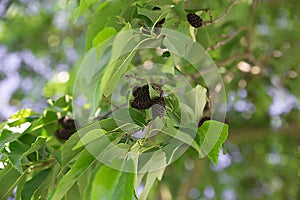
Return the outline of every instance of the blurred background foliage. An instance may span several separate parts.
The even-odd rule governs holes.
[[[228,100],[228,111],[227,116],[230,126],[230,132],[227,148],[228,153],[220,156],[218,165],[214,166],[206,159],[194,160],[192,151],[167,168],[164,178],[152,191],[150,199],[290,199],[300,199],[300,136],[299,132],[300,106],[300,65],[299,61],[300,5],[296,0],[287,1],[273,0],[250,0],[232,4],[226,0],[210,1],[187,0],[183,3],[173,0],[179,6],[183,6],[185,10],[209,9],[214,20],[221,17],[219,22],[199,28],[195,36],[198,42],[206,48],[217,65],[225,83]],[[108,13],[94,16],[94,12],[103,1],[86,1],[92,3],[82,16],[75,20],[81,11],[74,9],[78,2],[61,0],[50,1],[44,0],[2,0],[0,6],[0,122],[5,120],[14,113],[23,108],[31,108],[37,112],[43,111],[48,98],[56,98],[65,94],[72,94],[72,88],[77,68],[90,43],[87,39],[92,32],[88,24],[99,23],[99,27],[112,26],[118,31],[122,26],[122,20],[127,20],[126,15],[117,17],[121,13]],[[165,26],[188,34],[189,26],[180,14],[174,16],[167,15]],[[173,26],[176,17],[183,21],[179,26]],[[152,1],[153,5],[172,1]],[[139,24],[131,20],[132,26]],[[210,18],[203,14],[206,21]],[[101,18],[104,22],[94,21]]]

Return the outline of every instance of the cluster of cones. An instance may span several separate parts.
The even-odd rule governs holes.
[[[160,91],[160,96],[155,98],[151,99],[149,91],[149,86],[148,84],[141,87],[135,87],[133,90],[133,94],[134,98],[131,102],[132,109],[133,108],[140,110],[143,110],[151,108],[152,114],[152,119],[154,119],[157,117],[161,117],[163,116],[165,112],[165,108],[166,104],[164,98],[161,96],[162,94],[161,86],[153,83],[151,85],[153,89],[157,90],[155,91]]]

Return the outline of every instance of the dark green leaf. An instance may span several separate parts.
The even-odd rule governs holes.
[[[37,137],[35,141],[34,140],[34,144],[33,142],[30,147],[27,151],[23,153],[23,156],[27,155],[35,151],[38,151],[44,144],[47,138],[40,136],[38,137]]]
[[[111,131],[112,131],[118,128],[118,126],[115,121],[115,120],[111,118],[107,118],[107,119],[100,120],[99,122],[100,128],[108,132]]]
[[[68,200],[82,200],[82,198],[80,192],[79,187],[77,183],[75,183],[70,189],[67,193],[65,199]]]
[[[196,37],[196,41],[205,49],[207,49],[209,45],[209,38],[210,40],[208,33],[206,29],[206,27],[202,27],[198,29],[197,30]]]
[[[62,164],[63,168],[65,166],[76,157],[78,156],[80,152],[85,148],[82,147],[77,149],[73,149],[78,143],[80,140],[79,134],[75,133],[68,139],[64,145],[64,146],[61,153]]]
[[[22,173],[22,174],[11,165],[9,165],[5,167],[7,168],[1,170],[0,173],[0,199],[7,199],[14,189],[22,179],[25,174],[26,173]]]
[[[124,124],[127,123],[131,124],[135,124],[142,127],[146,126],[145,116],[142,113],[135,109],[129,108],[123,108],[114,112],[113,115],[116,121],[121,122]]]
[[[54,188],[56,187],[56,183],[55,182],[57,178],[59,171],[59,165],[54,165],[49,173],[49,174],[43,181],[40,185],[35,191],[33,195],[33,199],[40,199],[40,198],[48,196],[49,192]]]
[[[86,42],[86,49],[89,50],[92,46],[94,38],[104,27],[110,26],[116,28],[120,28],[120,26],[117,22],[117,18],[113,16],[115,16],[121,13],[122,8],[119,0],[111,2],[106,2],[101,5],[96,12],[96,14],[93,21],[89,26],[87,31]]]
[[[51,169],[46,169],[41,171],[40,171],[33,176],[32,179],[26,182],[23,191],[21,193],[22,200],[30,200],[36,189],[40,186],[50,173]]]
[[[69,190],[75,183],[79,178],[82,175],[86,172],[91,165],[95,159],[96,158],[92,155],[86,150],[84,150],[80,155],[76,161],[73,166],[67,174],[62,178],[58,184],[54,193],[51,199],[54,200],[59,200],[63,198]]]
[[[162,13],[163,15],[163,11],[161,10],[151,10],[146,8],[138,7],[137,10],[138,14],[145,16],[151,20],[153,24],[158,20],[163,18]]]

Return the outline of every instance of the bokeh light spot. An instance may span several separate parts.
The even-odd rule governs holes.
[[[255,75],[260,74],[261,70],[262,69],[258,66],[253,66],[251,69],[251,73]]]
[[[48,43],[50,47],[57,47],[58,46],[60,41],[59,42],[59,37],[56,35],[50,35],[48,38]]]
[[[69,79],[69,77],[70,77],[68,72],[66,71],[62,71],[57,74],[57,78],[58,82],[62,83],[66,83]]]
[[[237,66],[240,71],[245,72],[250,72],[251,68],[251,65],[248,63],[244,61],[242,61],[238,63]]]

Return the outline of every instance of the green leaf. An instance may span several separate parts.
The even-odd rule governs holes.
[[[77,79],[75,83],[74,88],[78,88],[78,90],[75,90],[73,94],[75,96],[84,95],[91,104],[91,114],[93,115],[98,107],[102,97],[103,93],[99,86],[100,79],[102,76],[106,65],[108,64],[111,52],[110,51],[110,40],[106,40],[91,49],[85,56],[78,72],[81,76],[77,76]]]
[[[188,102],[187,104],[193,111],[193,121],[198,123],[201,118],[202,117],[204,108],[206,104],[206,94],[207,90],[203,87],[199,85],[197,85],[197,86],[187,93],[185,96]]]
[[[86,50],[89,50],[92,46],[94,38],[104,27],[111,26],[115,28],[119,27],[121,26],[117,24],[117,18],[116,18],[112,16],[116,16],[121,13],[122,9],[121,5],[119,0],[116,1],[103,3],[97,10],[93,21],[89,26],[87,31],[86,42]]]
[[[59,98],[54,102],[53,106],[58,108],[62,108],[64,110],[69,110],[69,109],[72,105],[72,97],[68,95],[64,95],[66,96],[63,96]]]
[[[73,166],[67,174],[62,178],[58,184],[54,193],[52,197],[52,200],[59,200],[63,198],[68,191],[75,183],[79,178],[80,176],[86,172],[92,164],[95,159],[96,158],[92,155],[86,150],[84,150],[76,161]]]
[[[130,173],[122,172],[122,173],[115,188],[115,190],[112,196],[112,200],[116,199],[125,200],[132,200],[135,194],[134,187],[135,174],[134,173]]]
[[[168,135],[181,142],[189,145],[192,144],[193,141],[196,134],[196,128],[194,132],[193,128],[192,130],[193,124],[190,124],[191,129],[186,128],[182,128],[176,129],[178,128],[173,127],[172,123],[170,119],[167,119],[167,126],[164,127],[162,131],[164,133]]]
[[[11,142],[18,138],[21,135],[17,133],[13,133],[13,132],[6,129],[5,129],[1,132],[0,141],[0,150],[1,150],[5,143]]]
[[[99,163],[91,170],[89,181],[87,185],[86,186],[85,194],[84,195],[84,199],[87,199],[92,200],[91,195],[93,185],[95,177],[96,177],[96,175],[101,167],[103,166],[101,165],[103,164]],[[79,180],[79,187],[80,185],[80,178]]]
[[[82,200],[82,199],[79,188],[78,184],[75,183],[70,189],[67,193],[66,196],[66,198],[64,199],[69,200]]]
[[[207,49],[209,45],[209,40],[210,40],[206,27],[202,27],[199,29],[197,29],[196,37],[196,41],[201,45],[202,45],[204,49]]]
[[[131,124],[135,124],[142,127],[146,126],[147,124],[145,120],[145,116],[139,111],[135,109],[131,108],[123,108],[113,112],[114,119],[118,122],[120,122],[123,124],[127,124],[125,123]]]
[[[24,186],[27,178],[26,176],[23,176],[21,180],[19,182],[17,186],[15,197],[16,200],[22,200],[21,195],[22,191],[24,190]]]
[[[104,134],[105,136],[105,131],[104,131],[100,129],[93,129],[86,133],[82,134],[80,134],[80,130],[78,131],[80,136],[81,135],[82,135],[80,140],[72,150],[75,150],[79,148],[85,146],[83,145],[87,145],[91,142],[94,141],[99,138],[101,138]]]
[[[106,68],[106,69],[101,80],[101,85],[100,83],[101,90],[105,96],[109,96],[112,92],[114,88],[117,84],[121,77],[128,71],[130,63],[135,55],[137,47],[141,44],[133,40],[133,31],[123,31],[125,32],[120,32],[115,38],[113,43],[112,56],[110,62]]]
[[[161,10],[152,10],[141,7],[137,7],[137,10],[138,14],[145,16],[151,20],[153,24],[158,20],[164,18],[162,17],[163,11]]]
[[[94,180],[92,189],[91,194],[91,199],[104,200],[116,200],[114,199],[123,200],[132,200],[134,196],[134,186],[133,188],[135,174],[131,173],[124,172],[113,169],[107,166],[102,166],[96,175]]]
[[[80,3],[79,8],[75,8],[77,9],[76,12],[74,11],[76,14],[74,14],[74,17],[76,21],[90,6],[96,2],[98,1],[96,0],[82,0],[84,1],[80,1]]]
[[[21,193],[21,196],[22,200],[30,200],[36,189],[40,186],[50,173],[51,169],[49,169],[51,168],[40,171],[33,176],[31,180],[27,181],[24,186],[24,188]]]
[[[49,173],[49,174],[43,181],[38,188],[34,191],[33,198],[34,199],[40,199],[40,198],[48,196],[49,191],[50,191],[54,188],[55,188],[57,183],[56,182],[60,167],[59,165],[54,165]]]
[[[117,33],[115,29],[112,27],[106,27],[102,30],[94,37],[93,42],[93,46],[95,47],[104,41],[110,38]]]
[[[179,32],[177,32],[167,29],[163,29],[161,33],[167,35],[164,39],[163,43],[169,50],[174,59],[174,63],[177,64],[184,61],[182,59],[186,60],[187,61],[198,71],[206,68],[211,67],[212,62],[207,55],[204,48],[202,47],[197,43],[193,42],[191,38]]]
[[[108,132],[111,131],[112,131],[118,128],[118,126],[115,121],[115,120],[111,118],[107,118],[99,121],[100,128]]]
[[[78,187],[78,191],[80,192],[80,196],[83,197],[80,199],[86,199],[85,196],[86,193],[88,189],[88,185],[90,181],[91,183],[91,178],[92,170],[94,170],[94,168],[92,168],[88,170],[80,177],[79,178],[77,183]]]
[[[62,167],[66,166],[66,165],[76,157],[78,156],[80,152],[84,149],[83,147],[75,149],[73,149],[77,144],[80,140],[78,133],[74,133],[66,142],[63,147],[61,154],[62,161]]]
[[[40,149],[44,144],[47,138],[40,136],[35,139],[35,141],[31,144],[27,144],[23,142],[26,142],[26,138],[25,137],[24,141],[17,141],[17,140],[10,143],[9,146],[10,152],[3,152],[4,154],[8,156],[9,159],[15,168],[21,173],[22,173],[21,161],[23,157],[31,153]]]
[[[147,173],[147,176],[144,188],[141,194],[140,199],[141,200],[147,200],[147,198],[151,189],[154,184],[156,180],[161,180],[163,176],[165,168],[162,168],[162,169],[154,171]]]
[[[16,141],[11,142],[9,145],[9,150],[11,151],[6,151],[6,148],[3,154],[7,155],[11,163],[15,168],[16,169],[21,173],[23,172],[21,165],[21,161],[23,153],[27,151],[30,147],[30,146],[22,142],[16,140]]]
[[[9,165],[5,168],[1,170],[0,171],[0,199],[7,199],[13,191],[14,189],[22,179],[25,174],[27,173],[22,173],[22,174],[11,165]]]
[[[26,122],[30,122],[37,118],[37,116],[31,116],[35,114],[35,112],[31,109],[24,109],[19,111],[18,112],[11,116],[8,120],[9,123],[8,124],[10,127],[17,126],[21,124]]]
[[[199,153],[200,157],[204,157],[204,156],[208,155],[209,159],[215,164],[217,164],[218,160],[218,158],[222,145],[226,140],[228,136],[228,125],[214,120],[208,120],[210,121],[205,121],[202,126],[198,129],[198,133],[200,141],[200,146]]]
[[[46,138],[42,136],[38,136],[34,142],[35,143],[32,143],[30,147],[27,151],[22,154],[22,156],[25,156],[35,151],[37,151],[43,146],[46,141],[47,138]]]
[[[91,194],[91,199],[99,200],[104,199],[106,200],[111,199],[114,189],[117,184],[117,181],[115,180],[118,180],[120,176],[120,172],[117,170],[110,168],[106,166],[102,166],[96,175],[94,180],[92,189]]]

